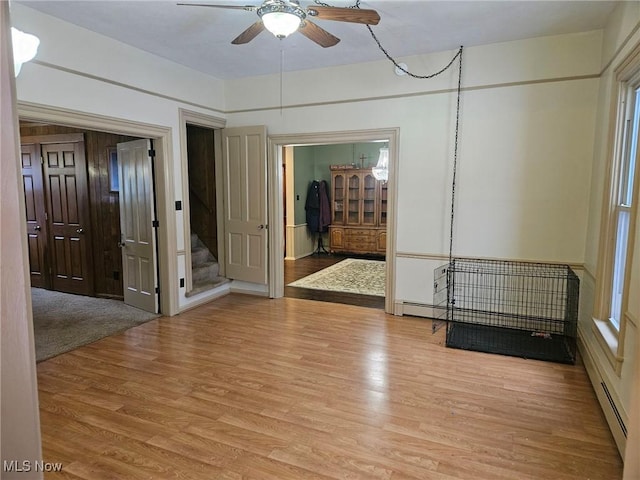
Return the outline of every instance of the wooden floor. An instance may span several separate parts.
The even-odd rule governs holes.
[[[316,300],[334,303],[338,303],[384,309],[385,300],[384,297],[349,293],[310,289],[297,287],[287,287],[288,284],[325,268],[350,257],[334,254],[329,255],[321,254],[315,254],[295,260],[284,260],[284,284],[285,282],[284,294],[286,297]],[[382,258],[376,257],[376,261]]]
[[[44,460],[63,463],[63,472],[46,474],[49,479],[188,479],[207,480],[270,479],[274,480],[359,479],[615,480],[621,478],[622,464],[582,364],[572,366],[444,348],[442,330],[432,337],[428,320],[387,315],[376,309],[289,298],[275,300],[234,294],[172,318],[161,318],[38,364]]]

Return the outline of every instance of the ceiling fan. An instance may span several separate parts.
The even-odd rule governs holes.
[[[266,0],[260,5],[228,5],[197,3],[180,3],[176,5],[234,9],[255,11],[260,19],[244,31],[230,43],[238,45],[248,43],[266,28],[278,38],[284,38],[293,32],[298,31],[311,40],[323,47],[330,47],[335,45],[341,40],[309,20],[309,18],[375,25],[379,23],[380,17],[375,10],[366,9],[323,6],[314,4],[305,8],[301,7],[298,0]]]

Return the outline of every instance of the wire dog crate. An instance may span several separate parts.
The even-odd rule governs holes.
[[[457,348],[565,363],[575,363],[579,292],[579,279],[569,266],[523,262],[470,259],[454,259],[451,263],[437,268],[434,277],[434,304],[440,313],[439,321],[446,322],[446,347]]]

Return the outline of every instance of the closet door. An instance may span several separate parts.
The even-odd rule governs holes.
[[[85,295],[93,295],[93,278],[90,259],[89,208],[87,181],[87,171],[83,141],[77,142],[42,144],[42,154],[44,166],[44,177],[46,200],[46,207],[48,211],[49,245],[52,272],[51,279],[51,286],[54,290]]]
[[[40,148],[37,143],[21,145],[21,163],[25,200],[27,239],[31,285],[34,287],[49,288],[48,273],[48,268],[46,260],[47,242],[47,233],[46,216]]]

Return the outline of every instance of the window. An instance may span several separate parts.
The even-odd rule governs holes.
[[[119,170],[117,154],[117,147],[107,147],[107,157],[109,178],[110,192],[115,193],[119,192]]]
[[[617,374],[620,374],[624,355],[624,339],[627,328],[626,315],[628,304],[630,269],[630,249],[634,242],[635,223],[638,209],[638,187],[640,175],[636,174],[640,152],[639,138],[640,132],[640,44],[620,65],[615,72],[615,87],[617,91],[613,98],[615,102],[612,135],[610,142],[608,174],[604,191],[596,282],[595,301],[593,315],[596,338]]]
[[[622,105],[624,122],[621,126],[622,139],[617,171],[619,176],[616,195],[615,210],[614,252],[612,265],[611,306],[609,314],[609,318],[614,329],[619,331],[623,314],[622,307],[622,300],[626,267],[629,238],[629,229],[633,196],[634,175],[637,155],[638,134],[640,114],[640,89],[627,87]]]

